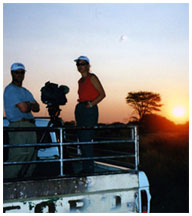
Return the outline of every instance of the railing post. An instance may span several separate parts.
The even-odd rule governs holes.
[[[138,128],[136,125],[134,128],[135,134],[135,138],[134,136],[135,140],[134,143],[135,141],[135,169],[138,170],[139,160],[139,139],[138,132]]]
[[[132,127],[131,130],[131,139],[134,140],[135,134],[135,129],[134,131],[135,127]]]
[[[63,176],[63,133],[62,135],[63,129],[61,128],[59,129],[60,133],[60,176]]]
[[[80,145],[77,145],[77,155],[81,155],[81,152]],[[79,139],[77,139],[77,142],[79,142]]]
[[[67,136],[66,135],[66,130],[63,131],[63,137],[65,141]]]

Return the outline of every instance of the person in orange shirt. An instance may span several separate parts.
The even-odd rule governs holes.
[[[93,127],[97,125],[98,121],[98,108],[97,104],[101,102],[104,98],[106,96],[102,85],[98,78],[95,74],[91,73],[90,72],[90,62],[87,56],[81,56],[73,61],[77,62],[76,63],[77,68],[81,75],[81,77],[78,82],[78,96],[79,94],[78,103],[75,109],[75,117],[77,126],[81,127],[85,126],[86,127]],[[92,130],[80,130],[78,133],[78,137],[80,142],[83,141],[90,141],[93,139],[94,131]],[[91,145],[80,145],[81,151],[82,153],[82,157],[91,157],[93,154],[93,146]],[[83,162],[83,170],[82,172],[90,173],[94,171],[94,162],[89,160]]]

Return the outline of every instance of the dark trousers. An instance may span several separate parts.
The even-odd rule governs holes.
[[[98,109],[97,105],[93,106],[94,107],[88,108],[86,107],[86,103],[80,103],[76,105],[75,114],[76,122],[78,127],[84,127],[82,126],[89,127],[93,127],[97,125],[98,121]],[[94,134],[94,130],[79,130],[78,133],[78,137],[80,142],[85,141],[91,141],[93,138]],[[80,145],[80,148],[82,153],[82,157],[89,157],[93,156],[93,145],[87,144],[83,145]],[[93,160],[89,160],[87,161],[83,161],[83,171],[87,172],[89,173],[94,171],[94,162]]]
[[[17,147],[15,148],[9,148],[8,153],[8,162],[18,161],[32,161],[37,159],[37,152],[34,147]],[[5,166],[4,169],[4,178],[31,177],[33,173],[36,166],[35,164],[31,164],[29,165],[24,164],[22,165],[17,165]],[[9,144],[32,144],[37,143],[37,139],[36,132],[30,131],[20,132],[16,131],[18,132],[9,132]],[[10,123],[9,127],[34,127],[36,126],[32,123],[25,121],[27,122],[16,122]]]

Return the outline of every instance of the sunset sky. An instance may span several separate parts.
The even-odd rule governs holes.
[[[133,111],[126,103],[125,99],[129,91],[152,91],[161,95],[163,105],[162,110],[159,114],[177,123],[184,123],[188,120],[189,104],[189,4],[185,3],[93,3],[81,3],[41,4],[37,3],[33,4],[15,4],[11,3],[3,5],[3,89],[11,82],[10,67],[13,62],[20,62],[24,64],[27,70],[23,86],[30,90],[36,99],[40,104],[41,112],[37,115],[44,116],[48,115],[46,105],[41,102],[40,95],[40,90],[47,81],[53,82],[62,85],[66,85],[71,89],[67,96],[68,102],[65,106],[61,106],[62,110],[61,115],[64,121],[69,121],[74,120],[74,111],[78,96],[77,93],[77,83],[80,75],[76,68],[74,59],[81,55],[85,55],[89,57],[91,65],[91,71],[98,76],[106,92],[106,97],[99,105],[99,122],[105,123],[120,122],[127,123],[133,114]],[[177,114],[174,110],[179,107],[184,110],[182,115]]]

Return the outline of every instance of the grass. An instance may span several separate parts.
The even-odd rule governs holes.
[[[163,132],[151,133],[145,134],[140,137],[140,169],[146,172],[149,179],[152,198],[151,205],[151,212],[161,212],[174,213],[189,212],[189,151],[188,153],[189,136],[188,131],[175,131],[177,132],[171,131],[173,132]]]

